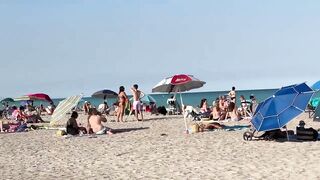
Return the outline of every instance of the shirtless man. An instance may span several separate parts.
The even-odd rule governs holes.
[[[107,119],[99,114],[97,110],[95,108],[91,108],[89,112],[88,121],[88,131],[89,133],[91,128],[93,132],[98,135],[107,134],[113,134],[111,129],[102,125],[102,122],[107,122]]]
[[[141,122],[143,119],[143,114],[141,110],[140,96],[142,95],[143,97],[143,93],[139,90],[138,89],[138,85],[136,84],[135,83],[131,89],[133,96],[133,101],[134,99],[133,105],[133,109],[135,112],[135,116],[138,121],[139,121],[138,115],[139,111],[141,115]]]

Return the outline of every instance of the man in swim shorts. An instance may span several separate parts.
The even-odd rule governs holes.
[[[138,85],[136,84],[135,83],[131,89],[133,96],[133,101],[134,99],[133,105],[133,109],[135,112],[135,116],[138,121],[139,121],[138,114],[139,112],[141,115],[141,122],[143,119],[143,115],[141,107],[140,96],[144,94],[139,90],[138,89]]]
[[[88,131],[89,133],[91,128],[93,132],[98,135],[105,134],[113,134],[112,131],[112,129],[104,126],[103,127],[102,122],[107,122],[107,119],[98,113],[97,109],[96,108],[92,108],[89,110],[88,123]]]

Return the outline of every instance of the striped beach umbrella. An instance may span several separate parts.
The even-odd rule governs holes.
[[[68,119],[67,117],[66,119],[66,114],[70,112],[71,112],[72,109],[77,106],[80,101],[81,100],[83,95],[75,95],[77,96],[72,96],[65,99],[61,101],[60,101],[58,105],[54,111],[52,116],[51,117],[50,124],[51,126],[60,125],[65,125]]]

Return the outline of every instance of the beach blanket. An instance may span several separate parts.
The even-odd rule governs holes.
[[[231,131],[246,130],[250,128],[250,126],[248,125],[237,125],[233,126],[225,126],[224,128],[218,129],[211,129],[207,131]]]

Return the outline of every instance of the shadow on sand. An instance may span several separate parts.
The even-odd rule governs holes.
[[[123,133],[127,132],[136,131],[142,130],[149,129],[149,127],[142,127],[138,128],[127,128],[117,129],[113,129],[113,131],[111,132],[118,134],[119,133]]]

